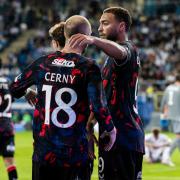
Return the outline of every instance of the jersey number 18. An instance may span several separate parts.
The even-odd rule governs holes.
[[[73,89],[69,88],[61,88],[56,92],[55,97],[56,104],[58,105],[53,111],[51,115],[51,119],[54,125],[61,128],[66,128],[70,127],[74,124],[76,120],[76,116],[75,112],[71,107],[76,103],[77,99],[77,95],[75,91]],[[43,85],[42,90],[46,92],[45,105],[45,124],[49,125],[50,123],[50,107],[51,103],[52,87],[51,85]],[[68,122],[63,124],[58,121],[57,118],[58,113],[61,109],[62,110],[67,113],[67,114],[69,117]],[[65,94],[65,92],[69,93],[71,97],[69,103],[65,103],[62,99],[61,97],[64,92]]]

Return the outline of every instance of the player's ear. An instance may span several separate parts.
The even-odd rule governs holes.
[[[66,39],[68,39],[69,38],[66,32],[64,31],[65,40]]]
[[[51,43],[53,48],[56,49],[58,46],[57,42],[53,39],[52,39]]]
[[[126,30],[126,26],[124,21],[121,21],[118,26],[118,31],[121,32]]]
[[[56,45],[57,49],[60,48],[60,45],[58,41],[56,41]]]

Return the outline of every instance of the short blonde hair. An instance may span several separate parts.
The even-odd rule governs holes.
[[[79,33],[88,35],[90,34],[87,34],[88,30],[91,34],[91,25],[89,21],[84,17],[79,15],[75,15],[73,16],[72,16],[66,20],[64,28],[66,36],[67,36],[67,38],[71,37],[73,35]]]

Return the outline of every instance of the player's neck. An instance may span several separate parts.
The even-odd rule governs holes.
[[[61,52],[66,53],[73,53],[80,54],[81,55],[83,50],[80,48],[70,48],[70,47],[65,45],[65,46],[61,51]]]
[[[121,33],[118,37],[117,41],[118,43],[122,43],[126,41],[128,41],[128,37],[126,33],[122,34]]]

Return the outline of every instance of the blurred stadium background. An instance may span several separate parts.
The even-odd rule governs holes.
[[[174,80],[174,74],[180,70],[180,0],[88,0],[84,1],[72,0],[30,0],[0,0],[0,61],[3,67],[1,71],[12,80],[30,63],[39,57],[52,51],[50,44],[50,38],[48,34],[49,28],[56,23],[64,20],[71,15],[78,14],[85,16],[90,20],[93,28],[93,35],[98,36],[98,31],[99,19],[104,8],[111,6],[120,5],[130,10],[133,20],[133,22],[129,36],[132,41],[139,47],[141,63],[141,71],[138,101],[139,113],[144,123],[146,132],[154,126],[159,126],[165,131],[171,131],[168,121],[160,118],[160,104],[163,92],[166,86]],[[33,109],[26,103],[23,98],[13,103],[13,118],[17,134],[16,144],[17,148],[16,154],[17,167],[24,174],[24,178],[19,175],[21,180],[28,180],[31,173],[31,161],[32,143],[31,132],[17,133],[21,131],[31,130],[31,125],[33,113]],[[177,166],[174,169],[160,165],[149,165],[145,164],[144,168],[145,176],[144,180],[167,180],[166,175],[175,180],[180,178],[180,156],[177,151],[173,157]],[[97,49],[93,47],[89,47],[86,54],[96,60],[101,67],[105,55]],[[148,167],[152,168],[152,174],[158,174],[148,178]],[[159,172],[162,172],[162,176],[157,177]],[[5,180],[5,175],[0,179]],[[97,179],[97,172],[96,174],[94,179]],[[171,138],[174,135],[170,134]]]

